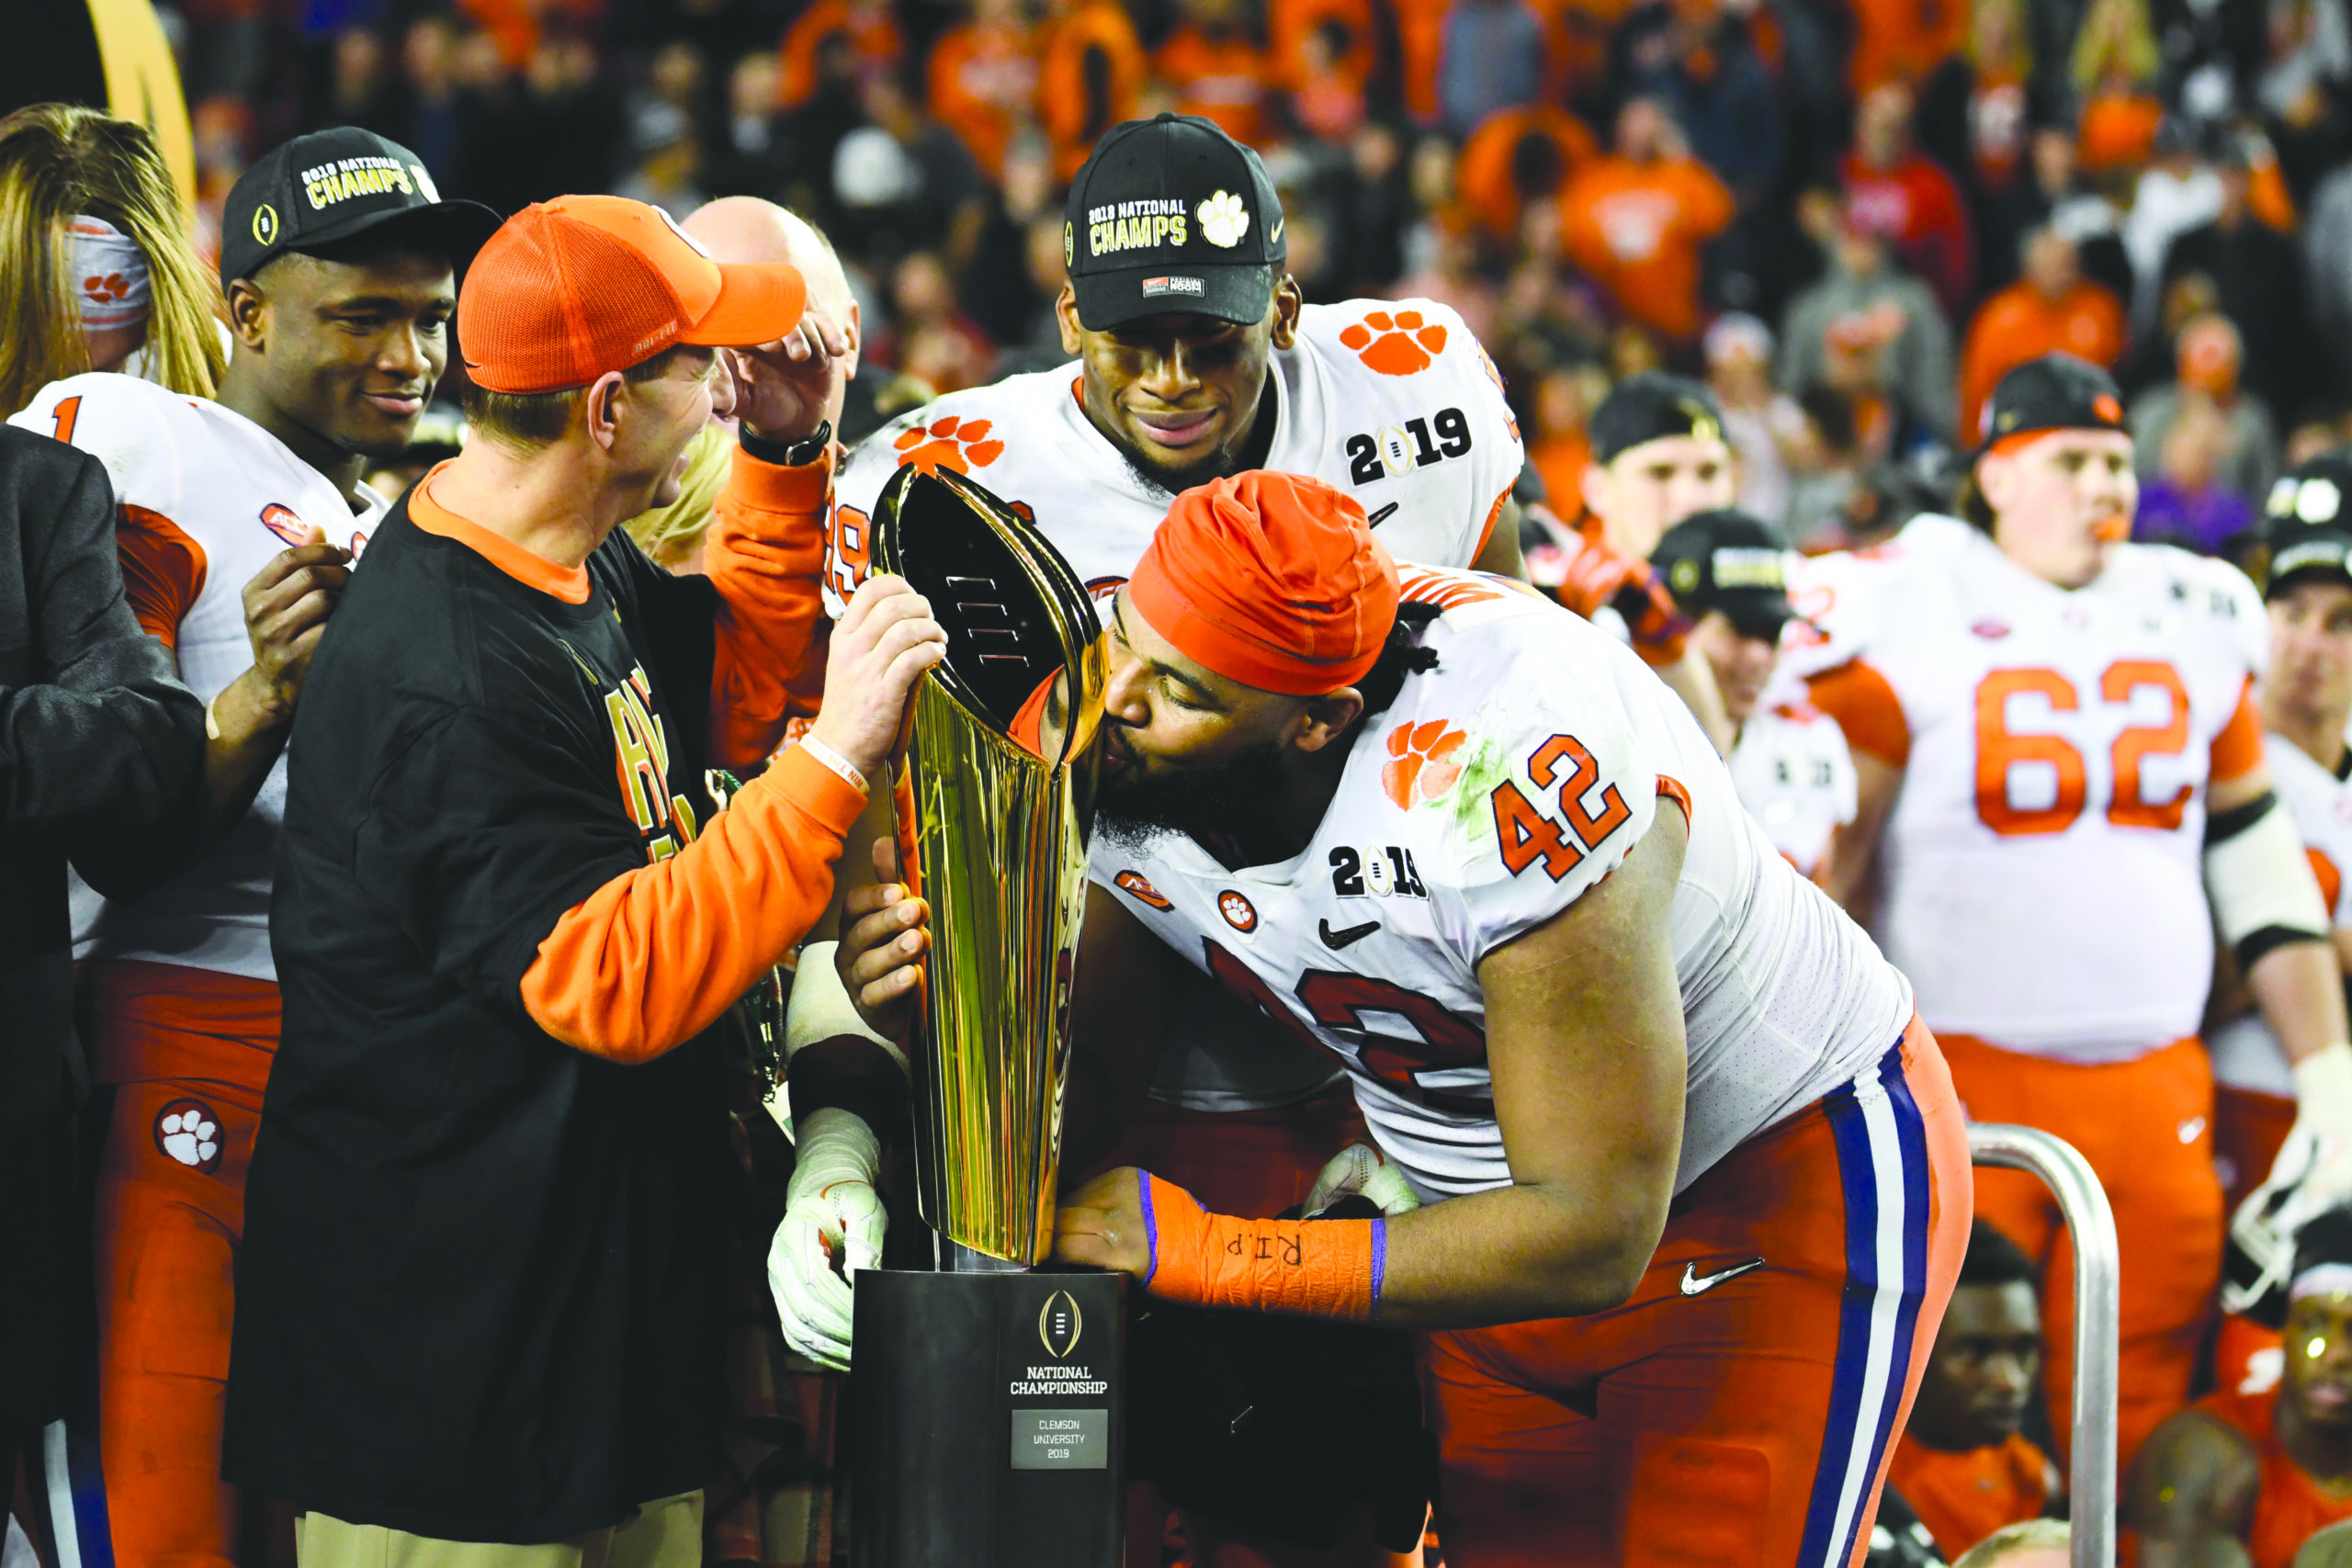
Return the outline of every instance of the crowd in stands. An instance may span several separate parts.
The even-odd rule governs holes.
[[[2145,535],[2215,547],[2248,526],[2280,465],[2331,440],[2352,397],[2352,27],[2341,0],[2196,6],[2181,0],[1901,5],[1861,0],[184,0],[177,14],[205,188],[214,206],[254,151],[321,124],[360,124],[418,150],[444,192],[507,210],[561,191],[614,190],[686,213],[718,195],[758,194],[808,213],[840,246],[866,323],[867,360],[947,392],[1060,358],[1050,303],[1062,279],[1059,192],[1103,127],[1165,107],[1206,115],[1262,152],[1288,212],[1291,265],[1309,300],[1421,295],[1458,309],[1494,353],[1557,512],[1572,515],[1587,415],[1614,379],[1657,366],[1703,373],[1724,402],[1746,465],[1742,502],[1814,549],[1872,536],[1945,488],[1947,466],[2004,370],[2054,348],[2110,367],[2134,405]]]

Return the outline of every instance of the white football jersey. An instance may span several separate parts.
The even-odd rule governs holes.
[[[1846,1081],[1892,1047],[1912,1013],[1908,987],[1856,926],[1781,858],[1738,804],[1727,771],[1679,700],[1626,648],[1533,592],[1473,574],[1414,568],[1404,572],[1407,597],[1444,607],[1423,637],[1439,665],[1407,679],[1394,705],[1365,723],[1314,840],[1294,860],[1229,871],[1189,836],[1162,834],[1139,846],[1098,835],[1091,874],[1174,949],[1293,1032],[1340,1059],[1376,1140],[1428,1199],[1505,1186],[1512,1179],[1492,1104],[1477,965],[1489,952],[1551,919],[1609,874],[1649,829],[1664,797],[1686,804],[1691,830],[1670,921],[1687,1030],[1689,1092],[1678,1191],[1747,1137]]]
[[[1853,820],[1858,809],[1858,778],[1845,738],[1834,720],[1805,704],[1761,705],[1741,728],[1728,765],[1740,801],[1761,826],[1773,845],[1800,873],[1809,877],[1816,871],[1836,829]]]
[[[2095,582],[2069,592],[2018,568],[1984,533],[1957,519],[1928,514],[1877,550],[1804,562],[1792,597],[1807,620],[1782,658],[1795,675],[1861,681],[1875,696],[1871,735],[1848,735],[1857,751],[1908,746],[1904,776],[1880,845],[1883,889],[1873,931],[1886,954],[1912,979],[1929,1028],[1977,1037],[2007,1049],[2087,1063],[2127,1060],[2195,1033],[2209,987],[2213,936],[2200,871],[2206,790],[2225,730],[2222,776],[2234,776],[2260,761],[2260,738],[2248,691],[2267,660],[2268,625],[2256,590],[2233,567],[2165,546],[2120,545]],[[1819,682],[1820,704],[1850,725],[1858,718]]]
[[[2352,784],[2328,771],[2291,741],[2274,735],[2266,750],[2274,787],[2296,823],[2336,928],[2352,929],[2352,890],[2346,886],[2346,873],[2352,873]],[[2296,1097],[2291,1073],[2282,1047],[2257,1009],[2216,1030],[2209,1042],[2217,1083],[2290,1100]]]
[[[127,375],[91,372],[50,384],[9,423],[66,441],[101,459],[112,482],[127,550],[167,558],[188,603],[173,637],[180,678],[206,703],[254,663],[241,598],[244,586],[271,558],[300,539],[305,525],[318,525],[329,541],[359,554],[388,503],[367,491],[367,508],[356,515],[334,484],[259,426],[215,401],[187,396]],[[177,964],[259,979],[276,978],[267,930],[271,878],[286,791],[286,761],[279,756],[245,818],[201,863],[128,907],[104,901],[75,879],[76,954]]]
[[[1451,309],[1423,299],[1304,307],[1295,347],[1272,354],[1275,427],[1264,468],[1313,476],[1349,492],[1363,504],[1383,543],[1398,560],[1469,567],[1522,467],[1522,445],[1498,376],[1474,335]],[[920,460],[963,473],[1028,513],[1099,599],[1126,579],[1144,552],[1173,497],[1138,474],[1081,410],[1076,363],[952,394],[888,424],[859,445],[838,477],[825,581],[827,609],[835,617],[868,571],[866,525],[877,498],[897,468]]]

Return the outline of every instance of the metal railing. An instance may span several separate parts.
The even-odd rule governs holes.
[[[2118,1244],[2110,1205],[2088,1163],[2071,1145],[2048,1133],[2018,1125],[1973,1122],[1967,1132],[1973,1164],[2030,1172],[2051,1190],[2070,1230],[2075,1261],[2075,1321],[2071,1486],[2071,1568],[2114,1568],[2116,1542],[2118,1350],[2120,1308]]]

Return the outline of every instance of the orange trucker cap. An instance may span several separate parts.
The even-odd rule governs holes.
[[[456,324],[463,364],[473,382],[490,390],[520,395],[582,388],[607,372],[625,370],[676,344],[747,347],[776,341],[797,325],[807,299],[803,275],[786,264],[719,264],[659,208],[615,196],[569,196],[528,207],[507,220],[477,254],[461,288]]]

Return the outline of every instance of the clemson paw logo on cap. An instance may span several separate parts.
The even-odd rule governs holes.
[[[1361,361],[1378,374],[1408,377],[1428,368],[1445,345],[1448,334],[1443,324],[1425,323],[1420,312],[1408,310],[1395,314],[1376,310],[1340,333],[1342,344],[1358,352]]]
[[[1213,244],[1222,248],[1232,248],[1240,243],[1249,227],[1250,216],[1241,197],[1229,192],[1219,190],[1199,204],[1196,214],[1203,235]]]
[[[944,468],[959,474],[969,474],[973,468],[984,468],[994,462],[1004,451],[1004,442],[989,438],[992,424],[988,420],[964,420],[949,415],[903,432],[894,443],[901,467],[911,463],[931,470]]]
[[[221,1161],[221,1145],[217,1116],[200,1101],[183,1099],[167,1103],[156,1118],[153,1132],[156,1147],[169,1159],[206,1174],[215,1171]]]
[[[1450,728],[1443,719],[1400,725],[1385,740],[1389,760],[1384,766],[1382,776],[1385,792],[1400,810],[1442,796],[1453,788],[1464,770],[1460,753],[1467,739],[1466,732]]]

